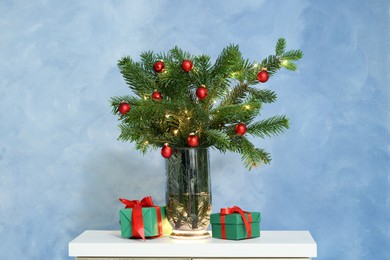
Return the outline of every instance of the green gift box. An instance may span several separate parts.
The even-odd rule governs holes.
[[[145,237],[153,237],[158,236],[164,234],[169,234],[171,231],[171,227],[166,217],[166,207],[142,207],[142,216],[143,220],[144,230]],[[132,220],[133,208],[126,208],[120,210],[121,236],[124,238],[128,238],[133,237],[133,230]],[[161,213],[162,227],[162,234],[159,234],[157,212],[157,208],[159,208]],[[135,236],[138,237],[140,236]]]
[[[251,234],[248,238],[248,233],[241,215],[239,213],[227,214],[225,216],[224,225],[221,221],[221,213],[215,213],[211,214],[210,219],[212,226],[212,237],[217,238],[233,240],[238,240],[242,239],[260,237],[260,224],[261,216],[260,212],[249,212],[252,217],[252,221],[248,221],[251,229]],[[225,229],[225,233],[226,237],[223,237],[223,229]],[[247,220],[248,218],[248,213],[244,213]]]

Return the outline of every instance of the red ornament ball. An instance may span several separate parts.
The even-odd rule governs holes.
[[[240,123],[235,126],[235,131],[237,134],[241,136],[245,134],[247,130],[247,128],[245,124],[244,123]]]
[[[182,63],[182,69],[186,72],[188,72],[192,70],[193,66],[193,65],[192,61],[188,60],[184,60]]]
[[[163,157],[168,159],[169,158],[172,156],[173,152],[172,148],[167,144],[166,144],[162,147],[161,152],[161,154]]]
[[[263,83],[268,81],[269,77],[269,75],[267,71],[268,70],[264,70],[260,71],[257,75],[258,81]]]
[[[160,92],[156,91],[154,91],[151,96],[154,101],[160,101],[162,100],[162,96]]]
[[[196,91],[196,95],[198,99],[202,100],[206,98],[208,93],[208,91],[206,87],[204,86],[206,85],[201,85]]]
[[[129,104],[125,102],[123,102],[119,105],[118,110],[122,115],[123,115],[127,114],[130,110],[131,108]]]
[[[165,66],[163,61],[159,61],[155,62],[153,67],[156,72],[158,73],[163,72]]]
[[[187,142],[190,147],[197,147],[199,144],[199,140],[198,136],[194,135],[196,134],[191,133],[188,137]]]

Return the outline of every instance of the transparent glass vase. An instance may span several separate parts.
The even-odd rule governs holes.
[[[210,216],[212,208],[211,205],[212,198],[211,193],[211,184],[209,170],[209,155],[208,148],[173,148],[173,154],[166,162],[166,189],[167,217],[173,229],[171,237],[176,238],[189,239],[206,238],[210,236],[207,231],[210,221]]]

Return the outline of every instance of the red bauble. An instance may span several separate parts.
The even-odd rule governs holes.
[[[168,159],[169,158],[172,156],[173,152],[172,148],[167,144],[165,144],[163,148],[161,150],[161,154],[163,157]]]
[[[165,66],[163,61],[159,61],[155,62],[153,67],[156,72],[159,73],[163,71]]]
[[[247,128],[245,124],[244,123],[240,123],[235,126],[235,131],[237,134],[241,136],[245,134],[247,130]]]
[[[184,60],[182,63],[182,69],[186,72],[188,72],[192,70],[193,66],[193,65],[192,61],[188,60]]]
[[[268,81],[269,77],[269,75],[267,71],[268,70],[264,70],[260,71],[257,75],[258,81],[263,83],[267,81]]]
[[[196,134],[191,133],[188,137],[187,142],[190,147],[197,147],[199,144],[199,140],[198,136],[194,135]]]
[[[119,105],[118,110],[122,115],[123,115],[127,114],[130,110],[131,108],[129,104],[125,102],[123,102]]]
[[[154,101],[160,101],[162,100],[162,96],[160,92],[156,91],[154,91],[151,96]]]
[[[208,91],[206,87],[204,86],[206,85],[201,85],[196,91],[196,95],[198,99],[202,100],[206,98],[208,93]]]

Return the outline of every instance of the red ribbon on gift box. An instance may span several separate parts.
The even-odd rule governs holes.
[[[248,238],[250,238],[252,234],[251,229],[251,227],[249,223],[252,222],[252,215],[249,213],[251,212],[243,211],[240,207],[236,206],[231,207],[233,208],[226,207],[228,208],[221,208],[220,213],[221,229],[222,227],[221,234],[223,239],[226,239],[226,233],[225,220],[225,216],[229,214],[239,213],[241,216],[245,226],[248,236]],[[246,218],[245,213],[247,214],[248,218],[249,219]]]
[[[142,212],[142,208],[145,207],[152,207],[156,208],[158,224],[158,236],[162,235],[162,219],[160,207],[154,205],[154,203],[150,195],[146,197],[144,197],[141,201],[137,200],[128,200],[123,198],[119,198],[120,201],[126,205],[125,208],[132,208],[132,236],[135,237],[141,237],[144,241],[145,239],[144,230],[144,226]]]

